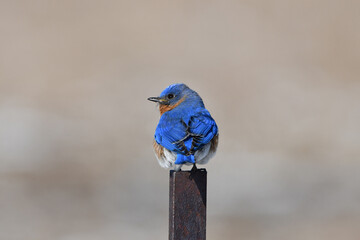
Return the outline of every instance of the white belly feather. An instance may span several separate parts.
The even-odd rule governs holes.
[[[177,156],[175,152],[168,150],[154,141],[154,146],[155,154],[159,163],[161,167],[165,168],[169,168],[174,167]],[[217,144],[217,140],[215,145],[215,147],[213,142],[211,140],[210,142],[197,151],[196,151],[194,155],[196,164],[206,164],[214,155],[216,151]],[[192,165],[192,163],[184,163],[187,165]]]

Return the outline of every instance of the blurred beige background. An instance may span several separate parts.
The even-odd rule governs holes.
[[[220,143],[217,156],[208,164],[208,239],[284,240],[293,239],[305,240],[360,239],[360,80],[360,1],[287,1],[283,0],[233,1],[108,1],[78,0],[20,1],[0,0],[0,240],[66,240],[167,239],[168,217],[168,171],[159,167],[151,148],[153,135],[159,116],[154,104],[145,99],[150,96],[156,96],[169,84],[183,82],[199,92],[220,127]]]

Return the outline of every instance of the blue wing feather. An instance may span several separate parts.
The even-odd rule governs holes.
[[[168,112],[163,114],[160,120],[155,133],[155,139],[157,143],[163,146],[169,150],[173,151],[181,155],[186,155],[190,150],[194,152],[201,148],[206,144],[210,142],[213,137],[217,134],[218,130],[217,126],[210,114],[206,109],[202,108],[182,116],[174,116],[175,113]]]

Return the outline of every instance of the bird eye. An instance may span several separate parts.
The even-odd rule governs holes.
[[[167,95],[168,99],[171,99],[175,96],[173,94],[169,94]]]

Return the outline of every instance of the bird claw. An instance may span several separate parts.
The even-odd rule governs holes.
[[[196,163],[194,163],[192,168],[191,171],[194,172],[198,170],[197,166],[196,168]]]
[[[192,179],[193,179],[193,175],[198,171],[198,168],[197,168],[195,163],[194,162],[192,169],[191,169],[189,178]]]
[[[176,164],[174,168],[175,173],[176,172],[180,172],[181,170],[182,164]]]

